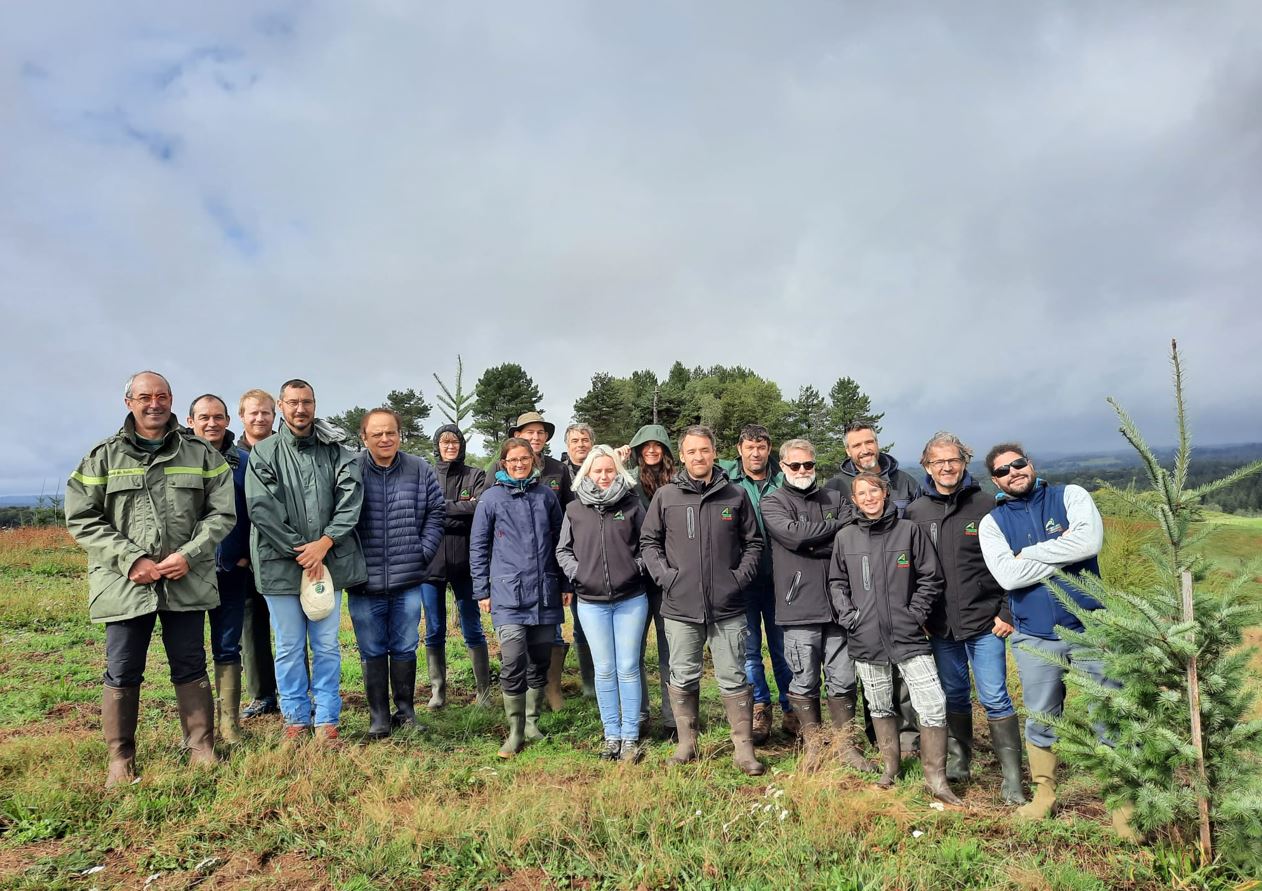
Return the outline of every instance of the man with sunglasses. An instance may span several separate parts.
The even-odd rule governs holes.
[[[1057,599],[1055,588],[1067,594],[1081,610],[1094,611],[1103,606],[1073,583],[1051,578],[1058,569],[1072,576],[1099,572],[1098,555],[1103,542],[1103,519],[1087,490],[1075,485],[1051,485],[1039,478],[1022,445],[1010,442],[996,445],[986,455],[986,468],[1000,490],[995,507],[978,524],[980,546],[989,571],[1008,594],[1014,632],[1011,638],[1027,712],[1061,715],[1065,699],[1064,668],[1040,657],[1036,650],[1083,669],[1098,683],[1109,685],[1100,662],[1084,658],[1083,648],[1058,636],[1057,626],[1080,632],[1084,625]],[[1034,799],[1015,811],[1019,817],[1041,820],[1051,815],[1056,801],[1056,757],[1051,748],[1057,736],[1052,727],[1029,717],[1025,726],[1031,777],[1036,787]],[[1113,827],[1124,840],[1138,838],[1129,824],[1130,806],[1112,812]]]

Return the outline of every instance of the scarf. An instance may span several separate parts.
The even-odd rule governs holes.
[[[540,476],[540,471],[536,468],[528,477],[519,480],[513,478],[503,469],[498,470],[495,475],[495,482],[508,488],[523,491],[538,480]]]
[[[575,487],[575,493],[579,501],[585,505],[599,509],[603,509],[619,502],[630,490],[630,486],[622,475],[618,473],[608,489],[600,489],[590,477],[582,477]]]

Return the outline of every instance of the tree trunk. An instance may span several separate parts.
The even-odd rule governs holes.
[[[1200,845],[1201,865],[1206,866],[1213,861],[1213,847],[1209,803],[1207,795],[1208,786],[1205,763],[1202,729],[1197,657],[1194,653],[1188,660],[1187,669],[1189,699],[1191,718],[1191,740],[1196,753],[1196,767],[1200,788],[1198,792],[1198,804],[1200,828]],[[1186,623],[1194,621],[1192,575],[1184,569],[1181,576],[1183,618]]]

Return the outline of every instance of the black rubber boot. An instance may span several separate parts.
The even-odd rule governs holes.
[[[974,741],[972,711],[967,712],[948,712],[946,716],[948,732],[947,746],[946,779],[953,782],[968,782],[971,778],[971,760]]]
[[[393,726],[403,728],[416,728],[420,726],[416,719],[414,702],[417,662],[415,658],[400,660],[390,658],[389,663],[389,677],[395,711],[392,717]]]
[[[1001,794],[1005,803],[1012,805],[1024,805],[1027,801],[1023,791],[1022,771],[1021,740],[1018,716],[1013,715],[989,722],[992,747],[1000,765],[1002,776]]]
[[[388,736],[392,728],[390,708],[389,673],[389,661],[386,656],[374,659],[361,660],[361,664],[364,682],[365,693],[370,719],[367,735],[370,739],[380,739]]]
[[[491,675],[488,646],[484,644],[476,647],[469,648],[469,654],[477,692],[476,705],[480,708],[488,708],[491,703]]]

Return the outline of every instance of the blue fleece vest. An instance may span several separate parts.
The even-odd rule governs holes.
[[[999,501],[991,514],[1015,555],[1027,546],[1059,537],[1069,526],[1062,485],[1051,486],[1040,479],[1027,497],[1016,499],[1006,497]],[[1019,632],[1050,640],[1059,639],[1055,629],[1057,625],[1077,631],[1084,629],[1082,623],[1061,604],[1049,586],[1054,584],[1066,591],[1080,607],[1092,611],[1102,608],[1101,604],[1074,585],[1060,582],[1050,578],[1044,582],[1009,592],[1009,603],[1015,626]],[[1100,575],[1097,558],[1092,558],[1065,566],[1064,571],[1072,576],[1086,572]]]

